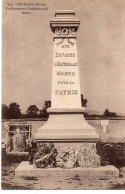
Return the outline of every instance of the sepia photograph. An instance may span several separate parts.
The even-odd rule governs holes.
[[[125,190],[125,0],[65,0],[61,1],[57,0],[2,0],[2,62],[1,69],[2,73],[1,118],[1,190],[110,190]]]

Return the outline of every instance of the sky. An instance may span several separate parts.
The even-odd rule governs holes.
[[[40,109],[42,109],[45,100],[51,100],[52,73],[53,51],[53,34],[50,28],[50,22],[53,18],[56,10],[74,10],[77,18],[81,21],[79,29],[77,33],[77,46],[81,93],[88,99],[87,109],[103,112],[107,108],[111,111],[125,115],[125,37],[125,1],[121,0],[65,0],[61,1],[57,0],[37,0],[33,1],[29,0],[21,0],[20,2],[30,3],[33,2],[40,2],[45,3],[49,10],[34,11],[30,14],[23,14],[18,10],[6,10],[8,0],[5,0],[3,4],[3,27],[2,50],[3,59],[2,62],[2,103],[8,105],[13,102],[17,102],[20,106],[22,112],[25,112],[29,106],[35,104]],[[13,6],[19,1],[12,0]]]

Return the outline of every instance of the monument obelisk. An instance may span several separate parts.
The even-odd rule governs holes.
[[[54,34],[54,38],[53,39],[54,43],[53,60],[53,68],[52,87],[51,108],[48,108],[49,118],[45,125],[38,129],[38,131],[35,135],[35,139],[38,143],[43,141],[48,142],[62,141],[73,142],[79,141],[82,142],[95,142],[99,140],[99,136],[94,128],[89,125],[84,118],[83,113],[85,110],[85,108],[81,107],[81,97],[79,75],[78,62],[76,42],[76,33],[80,24],[80,20],[75,18],[75,12],[70,10],[66,11],[56,11],[54,19],[50,21],[50,25],[51,29]]]

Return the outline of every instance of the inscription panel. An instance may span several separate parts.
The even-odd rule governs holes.
[[[59,38],[54,40],[54,48],[53,59],[54,57],[53,64],[53,73],[52,92],[52,108],[75,108],[81,107],[80,88],[79,80],[78,63],[76,45],[76,41],[74,38],[70,38],[70,40],[66,38],[62,40],[63,39]]]

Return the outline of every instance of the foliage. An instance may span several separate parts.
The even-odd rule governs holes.
[[[40,110],[40,116],[43,118],[48,118],[49,114],[48,116],[47,110],[46,108],[45,110],[44,106],[42,110]]]
[[[87,102],[88,102],[86,98],[85,100],[83,94],[81,94],[81,101],[82,107],[87,107]]]
[[[51,101],[49,100],[47,101],[46,102],[45,100],[44,105],[42,110],[40,110],[40,116],[43,118],[48,118],[49,116],[47,112],[47,108],[51,107]]]
[[[47,108],[51,107],[51,101],[49,100],[47,101],[45,101],[44,104],[43,109],[41,110],[38,109],[36,105],[32,105],[27,108],[26,114],[22,114],[21,112],[20,105],[18,105],[18,104],[14,102],[9,105],[9,108],[7,105],[3,104],[2,105],[2,119],[12,119],[25,118],[29,117],[30,118],[37,118],[41,117],[44,118],[48,118]],[[37,113],[41,112],[40,113],[40,114]]]
[[[92,143],[83,143],[82,146],[78,147],[79,148],[67,147],[63,147],[60,149],[56,160],[57,160],[57,166],[63,168],[68,168],[85,167],[96,167],[100,166],[100,158],[96,153],[96,148],[94,144]]]
[[[104,143],[101,142],[97,143],[97,153],[100,155],[101,159],[101,164],[104,165],[110,165],[108,164],[112,165],[117,166],[115,167],[119,168],[123,166],[125,166],[125,155],[124,157],[125,149],[125,143]]]
[[[4,104],[2,104],[2,117],[3,119],[7,119],[9,116],[9,107]]]
[[[107,117],[116,117],[117,116],[115,112],[110,112],[107,108],[104,112],[104,116]]]
[[[68,168],[66,169],[71,168],[77,167],[79,166],[78,159],[78,155],[73,148],[66,147],[62,147],[59,151],[59,153],[57,157],[57,167],[64,168]]]
[[[16,119],[21,117],[21,112],[20,105],[18,105],[18,104],[14,102],[9,105],[8,116],[10,119]]]
[[[32,118],[37,117],[39,110],[36,105],[33,105],[29,106],[26,112],[28,117]]]
[[[50,106],[51,108],[51,101],[49,100],[47,101],[45,101],[44,104],[45,109],[49,108]]]
[[[20,105],[18,105],[18,104],[14,102],[10,104],[9,107],[4,104],[2,104],[2,118],[5,119],[14,119],[21,118],[21,112]]]
[[[57,154],[58,154],[56,149],[52,143],[42,143],[35,154],[33,156],[33,162],[37,169],[38,168],[54,167],[56,167],[56,158]]]

